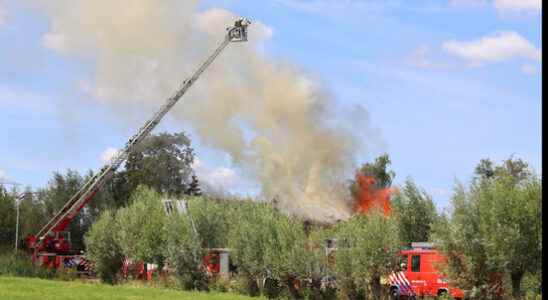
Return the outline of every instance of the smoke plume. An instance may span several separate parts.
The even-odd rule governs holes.
[[[356,152],[360,143],[355,134],[340,125],[342,121],[335,118],[335,103],[320,82],[290,63],[277,61],[266,56],[262,48],[273,33],[272,29],[257,21],[249,26],[249,42],[230,45],[181,100],[170,114],[180,121],[191,125],[199,135],[201,143],[229,154],[234,165],[260,182],[265,199],[277,198],[282,210],[325,221],[349,217],[353,210],[344,180],[354,166]],[[227,10],[216,8],[198,12],[198,1],[167,0],[163,1],[149,0],[117,1],[103,0],[76,1],[68,0],[44,1],[36,2],[51,20],[51,28],[43,37],[43,45],[62,54],[78,56],[94,64],[94,79],[85,85],[93,97],[124,115],[145,111],[150,114],[176,89],[184,78],[190,75],[221,41],[227,26],[232,25],[237,16]]]

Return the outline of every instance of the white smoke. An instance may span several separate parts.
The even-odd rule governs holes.
[[[170,114],[182,122],[187,122],[196,130],[202,143],[229,154],[235,167],[252,176],[261,184],[263,196],[267,199],[277,198],[283,210],[321,220],[344,218],[350,214],[347,190],[344,183],[354,165],[354,155],[360,144],[355,134],[338,125],[339,121],[334,118],[334,101],[318,82],[292,64],[279,62],[267,57],[262,50],[262,44],[273,34],[273,30],[260,22],[254,22],[249,28],[249,42],[230,45],[194,85]],[[142,110],[153,112],[175,89],[212,51],[221,40],[227,27],[238,18],[232,12],[217,8],[197,13],[198,1],[152,0],[117,1],[101,0],[77,1],[67,0],[37,2],[51,19],[51,29],[43,38],[43,44],[63,54],[82,56],[95,62],[95,79],[85,86],[96,99],[127,115]]]

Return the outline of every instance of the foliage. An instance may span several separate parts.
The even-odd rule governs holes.
[[[191,196],[201,196],[202,194],[199,181],[196,175],[192,175],[190,183],[188,184],[188,188],[186,192],[186,194],[190,195]]]
[[[270,278],[278,280],[288,286],[292,294],[296,293],[293,287],[294,280],[306,274],[305,265],[306,249],[305,251],[306,236],[301,222],[297,219],[286,216],[265,203],[240,202],[237,221],[233,225],[229,233],[229,244],[231,251],[231,255],[238,268],[240,275],[245,276],[251,282],[258,279]]]
[[[505,274],[509,274],[512,284],[512,296],[518,300],[521,296],[521,281],[525,274],[539,274],[541,267],[542,236],[541,219],[542,190],[540,179],[533,175],[525,162],[511,158],[499,166],[493,167],[489,160],[482,160],[476,169],[477,175],[468,191],[463,186],[458,186],[452,199],[453,211],[452,215],[444,220],[444,226],[440,226],[436,235],[445,252],[449,258],[448,273],[463,287],[478,291],[478,297],[485,298],[491,284]]]
[[[163,254],[166,243],[166,228],[167,218],[162,203],[160,194],[145,186],[139,186],[132,195],[130,199],[130,205],[121,209],[117,213],[117,217],[119,229],[119,243],[123,253],[129,258],[134,261],[152,262],[157,264],[161,267],[164,262],[164,256]]]
[[[55,272],[50,269],[39,267],[34,266],[30,258],[26,253],[18,252],[19,253],[7,252],[9,253],[0,254],[0,276],[12,276],[29,277],[48,278],[52,278],[55,276]]]
[[[306,287],[309,291],[309,298],[316,299],[333,299],[335,296],[335,286],[330,286],[322,285],[322,280],[329,278],[333,278],[334,272],[325,248],[328,240],[335,238],[334,231],[329,228],[317,227],[313,228],[309,234],[305,248],[306,252],[299,259],[303,261],[301,263],[304,267],[304,272],[299,278],[307,283]]]
[[[118,281],[117,274],[122,267],[123,257],[122,250],[119,244],[119,236],[120,231],[115,212],[108,210],[103,212],[99,218],[87,233],[85,237],[85,241],[87,248],[86,256],[94,264],[94,270],[103,281],[109,283],[115,283]]]
[[[7,192],[1,184],[0,186],[0,246],[6,246],[13,245],[14,238],[15,234],[16,215],[15,210],[15,201],[14,197]]]
[[[207,280],[206,275],[206,271],[203,264],[203,258],[206,252],[201,246],[202,242],[198,234],[194,229],[191,217],[187,214],[179,214],[170,218],[168,222],[167,239],[167,246],[164,253],[168,260],[170,272],[174,274],[182,288],[187,289],[206,289]]]
[[[76,171],[68,169],[65,175],[54,171],[53,177],[48,183],[46,188],[38,190],[38,197],[44,206],[44,215],[41,226],[42,226],[58,212],[64,205],[81,187],[83,183],[83,177]],[[66,230],[70,232],[71,242],[74,249],[84,249],[83,236],[88,229],[86,225],[82,220],[82,214],[78,214],[68,226]],[[31,233],[35,234],[37,231]]]
[[[213,199],[208,199],[201,197],[193,197],[186,200],[187,208],[185,212],[180,212],[172,217],[169,222],[167,241],[166,256],[174,269],[181,286],[187,289],[205,289],[207,282],[206,273],[204,268],[202,259],[207,252],[207,249],[227,247],[228,240],[227,239],[230,225],[231,213],[234,209],[235,203],[223,202]]]
[[[397,192],[392,196],[391,201],[393,212],[393,216],[397,219],[400,236],[401,243],[408,244],[412,242],[424,242],[430,240],[430,233],[433,225],[437,220],[437,212],[431,196],[417,186],[411,178],[408,178],[405,183],[401,191]]]
[[[142,184],[150,187],[159,193],[171,196],[181,196],[185,194],[192,179],[193,172],[191,165],[194,159],[194,154],[193,150],[190,146],[190,139],[184,132],[172,134],[162,133],[146,137],[129,155],[125,164],[125,170],[119,173],[120,181],[127,185],[130,192],[134,190],[137,186]]]
[[[383,154],[375,159],[374,163],[366,163],[361,166],[356,172],[358,174],[367,177],[373,177],[375,180],[375,188],[380,189],[390,187],[395,176],[395,172],[389,169],[391,162],[388,154]],[[353,195],[355,195],[358,189],[357,181],[353,180],[350,183],[350,189]]]
[[[335,229],[337,240],[337,249],[335,253],[335,270],[337,279],[341,284],[342,291],[351,298],[355,298],[359,290],[370,291],[373,299],[381,299],[381,288],[380,278],[388,274],[394,270],[397,264],[397,254],[400,248],[396,222],[391,218],[384,217],[380,211],[372,211],[369,215],[356,215],[348,220],[337,225]]]
[[[19,204],[20,215],[19,222],[19,238],[21,239],[25,237],[29,234],[36,234],[41,228],[43,226],[46,219],[45,214],[45,204],[42,200],[40,191],[38,194],[30,193],[30,189],[28,189],[23,193],[26,193],[20,201]]]
[[[232,217],[232,213],[234,210],[234,203],[229,203],[226,201],[202,197],[192,197],[187,200],[188,209],[187,213],[193,222],[199,238],[200,244],[203,248],[223,248],[228,246],[228,233]]]

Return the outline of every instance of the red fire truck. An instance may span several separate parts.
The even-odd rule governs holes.
[[[74,265],[77,260],[79,265],[89,266],[85,257],[71,249],[70,238],[64,238],[67,227],[84,207],[88,204],[99,190],[112,178],[116,171],[131,153],[149,134],[199,77],[224,49],[232,42],[247,42],[247,27],[250,23],[246,18],[240,18],[230,27],[226,28],[227,32],[222,42],[210,56],[199,67],[190,78],[186,79],[178,89],[140,129],[137,133],[130,138],[122,149],[120,149],[101,170],[89,179],[40,230],[37,234],[27,236],[25,240],[26,247],[32,254],[32,260],[36,265],[47,266],[53,268]]]
[[[390,289],[393,299],[414,298],[428,296],[437,297],[445,294],[457,299],[464,299],[464,291],[458,288],[449,285],[448,281],[444,275],[438,270],[439,266],[444,263],[445,257],[429,243],[412,243],[410,249],[402,250],[400,254],[402,261],[400,271],[392,273],[389,277]]]

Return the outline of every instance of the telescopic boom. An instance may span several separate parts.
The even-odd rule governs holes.
[[[122,149],[118,151],[114,156],[106,165],[102,167],[98,173],[88,180],[80,190],[70,198],[54,217],[36,234],[34,241],[34,245],[28,245],[36,251],[43,248],[43,242],[48,234],[63,231],[79,212],[93,197],[101,188],[113,175],[116,170],[128,156],[131,152],[159,123],[162,119],[207,68],[225,48],[231,42],[243,42],[247,41],[247,28],[250,23],[247,19],[241,18],[235,22],[233,26],[227,28],[227,33],[221,43],[215,50],[200,66],[191,77],[182,82],[180,87],[166,102],[139,130],[136,134],[131,137]]]

